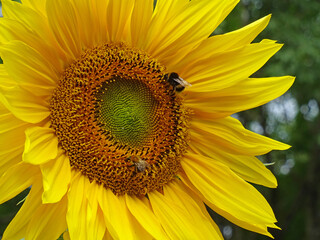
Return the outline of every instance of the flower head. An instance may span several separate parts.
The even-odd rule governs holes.
[[[21,208],[4,233],[3,239],[56,239],[62,234],[73,239],[222,239],[221,233],[207,212],[204,203],[221,215],[243,228],[270,236],[267,227],[275,227],[276,218],[266,200],[249,182],[276,188],[276,179],[268,169],[255,157],[275,149],[288,149],[287,145],[248,131],[231,114],[261,105],[283,94],[293,83],[293,77],[250,78],[282,46],[268,39],[258,43],[250,43],[267,26],[270,16],[265,17],[239,30],[222,35],[209,36],[236,4],[237,0],[212,1],[206,0],[158,0],[154,7],[152,0],[41,0],[24,0],[20,3],[2,0],[4,18],[0,20],[0,55],[2,59],[0,89],[0,203],[4,202],[31,186],[31,190]]]

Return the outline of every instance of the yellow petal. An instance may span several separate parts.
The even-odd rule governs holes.
[[[42,1],[36,0],[23,0],[22,4],[23,4],[37,11],[39,11],[43,13],[44,14],[45,14],[46,8],[46,0],[40,0]]]
[[[169,198],[173,202],[177,204],[184,209],[185,212],[192,218],[193,228],[197,229],[200,234],[197,239],[223,239],[218,227],[212,224],[211,217],[207,214],[204,213],[199,205],[200,200],[198,196],[187,191],[184,186],[180,180],[177,180],[172,182],[164,187],[164,195]],[[205,205],[202,202],[201,205]],[[195,200],[198,198],[198,201]]]
[[[11,112],[18,118],[24,121],[31,123],[37,123],[42,121],[47,118],[50,114],[48,107],[48,103],[43,99],[34,95],[30,92],[21,88],[20,86],[16,86],[12,87],[0,87],[0,102]]]
[[[148,194],[149,199],[154,212],[170,239],[198,239],[201,235],[200,231],[196,228],[194,224],[193,217],[187,212],[183,205],[182,206],[173,201],[169,198],[163,195],[156,191],[154,191]]]
[[[16,118],[10,113],[6,110],[6,113],[0,115],[0,153],[2,154],[6,154],[14,151],[19,152],[19,149],[23,148],[23,147],[25,140],[25,136],[24,131],[31,126],[27,123],[21,121]]]
[[[252,186],[239,177],[223,164],[212,161],[203,156],[199,155],[188,154],[182,162],[182,166],[188,178],[195,188],[201,193],[204,200],[212,209],[232,222],[246,229],[267,235],[271,235],[267,231],[267,227],[273,227],[276,220],[270,206],[260,193]]]
[[[16,39],[24,42],[38,50],[43,56],[47,56],[51,63],[55,64],[55,66],[60,66],[56,68],[62,70],[63,62],[65,67],[69,65],[70,61],[65,54],[55,39],[53,34],[49,26],[47,18],[42,14],[30,8],[24,4],[21,4],[15,1],[7,0],[2,1],[2,7],[4,18],[5,19],[7,18],[17,23],[17,25],[22,25],[28,30],[26,35],[24,31],[19,34],[23,36],[21,36]],[[45,0],[40,3],[35,4],[38,6],[45,4]],[[53,47],[50,49],[47,48],[41,49],[45,45]],[[49,57],[51,55],[58,55],[57,59]],[[34,44],[38,42],[38,46]],[[43,41],[44,38],[47,41]],[[16,29],[16,26],[15,27],[12,29]]]
[[[135,1],[133,0],[122,1],[118,1],[110,0],[108,6],[107,13],[107,17],[109,41],[114,42],[121,42],[126,41],[131,37],[130,28],[130,24],[131,16],[133,9]]]
[[[30,127],[25,132],[26,136],[26,140],[25,147],[23,155],[23,161],[29,163],[36,165],[43,164],[57,157],[58,151],[58,140],[54,133],[54,131],[52,128],[40,127]]]
[[[227,51],[216,53],[199,58],[197,58],[185,65],[181,69],[179,73],[181,77],[192,84],[192,88],[196,91],[204,86],[212,91],[220,90],[231,86],[242,80],[246,79],[259,69],[280,49],[282,45],[271,42],[262,42],[260,43],[255,43]],[[210,52],[210,48],[208,47],[207,51]]]
[[[30,125],[16,118],[12,113],[8,112],[8,113],[0,115],[0,134],[5,133],[9,131],[11,131],[15,129],[20,129],[20,132],[23,128],[25,129]],[[1,137],[0,139],[2,139]]]
[[[128,208],[131,213],[144,228],[156,239],[167,239],[167,237],[160,224],[158,220],[150,208],[139,198],[135,196],[130,196],[126,195],[125,197]]]
[[[134,4],[134,7],[132,15],[131,26],[131,45],[141,49],[143,48],[144,41],[145,39],[141,37],[145,35],[148,30],[153,12],[153,1],[140,0],[136,0]]]
[[[20,148],[14,148],[9,151],[5,153],[0,152],[0,160],[1,158],[0,165],[0,177],[10,168],[15,165],[22,161],[22,157],[21,157],[23,150],[23,146],[20,146]]]
[[[32,86],[32,90],[35,95],[46,96],[50,96],[55,86],[58,79],[57,73],[54,72],[53,68],[50,63],[41,56],[37,51],[33,49],[29,46],[22,42],[18,41],[12,41],[5,44],[0,45],[0,53],[4,63],[6,70],[11,77],[18,83],[22,86],[28,87]]]
[[[106,230],[106,226],[104,218],[104,215],[99,205],[98,197],[99,195],[99,189],[98,185],[94,182],[93,182],[88,186],[87,195],[88,202],[87,209],[87,239],[91,239],[98,240],[103,239]]]
[[[54,203],[60,201],[61,199],[67,192],[71,177],[71,170],[69,160],[67,156],[63,153],[60,153],[56,158],[40,166],[43,178],[43,186],[44,190],[42,196],[42,203]]]
[[[196,120],[192,121],[192,126],[190,130],[192,136],[196,139],[202,139],[202,143],[205,137],[207,142],[211,143],[207,146],[209,146],[213,143],[217,145],[221,151],[230,152],[235,154],[256,156],[265,154],[273,150],[287,150],[290,146],[267,137],[258,134],[245,129],[242,125],[239,120],[231,117],[228,117],[223,119],[207,120]]]
[[[59,72],[63,72],[63,66],[62,61],[59,61],[59,59],[63,59],[66,57],[60,54],[62,54],[60,50],[55,47],[50,46],[50,42],[42,40],[39,36],[35,34],[31,31],[22,23],[18,21],[6,18],[2,18],[0,22],[0,42],[4,43],[10,41],[18,40],[22,42],[39,52],[42,57],[53,66],[55,71]]]
[[[21,162],[9,168],[0,178],[0,204],[9,200],[10,199],[14,197],[25,189],[31,186],[34,180],[38,173],[38,169],[34,167],[24,163]]]
[[[3,87],[7,88],[7,87],[11,88],[9,87],[13,87],[18,84],[13,80],[9,76],[3,64],[0,64],[0,88]],[[0,21],[0,25],[1,23],[3,21]],[[2,105],[1,102],[0,104]]]
[[[32,187],[25,201],[20,209],[16,215],[10,223],[6,229],[3,235],[3,239],[24,239],[25,237],[28,224],[33,215],[37,210],[41,204],[41,191],[42,193],[41,180],[37,179],[32,186]]]
[[[251,43],[254,39],[267,25],[272,15],[269,15],[254,22],[242,28],[235,31],[220,35],[215,35],[205,40],[195,49],[194,49],[178,63],[177,62],[176,71],[181,72],[185,65],[196,61],[200,59],[210,58],[214,54],[220,53],[226,51],[243,47],[243,46]]]
[[[66,214],[68,205],[67,204],[67,199],[65,196],[60,202],[53,204],[41,204],[36,211],[32,213],[32,217],[29,222],[26,234],[25,239],[51,239],[53,240],[58,239],[61,234],[68,228],[66,220]]]
[[[72,240],[70,238],[69,231],[65,231],[63,234],[63,240]]]
[[[66,54],[70,57],[74,59],[80,56],[81,52],[81,47],[80,34],[78,30],[81,26],[79,25],[79,21],[76,14],[75,8],[72,3],[68,0],[47,0],[46,8],[47,12],[48,21],[51,28],[57,41]]]
[[[286,76],[282,77],[262,78],[250,78],[242,81],[232,86],[219,91],[210,91],[209,86],[206,91],[204,86],[200,87],[202,91],[198,92],[199,88],[188,92],[186,104],[197,111],[197,109],[209,112],[217,118],[228,116],[234,113],[253,108],[264,104],[282,95],[290,88],[293,83],[295,78],[290,76]]]
[[[210,36],[210,35],[218,25],[233,8],[237,4],[238,0],[217,1],[211,1],[191,1],[187,3],[184,1],[180,1],[182,6],[174,9],[172,1],[167,1],[163,4],[165,9],[169,9],[173,14],[167,14],[159,9],[159,11],[155,11],[155,14],[150,26],[151,31],[148,33],[146,50],[153,56],[157,58],[164,64],[170,68],[174,66],[176,62],[179,62],[187,53],[204,40]],[[162,15],[158,21],[157,14]],[[178,1],[176,1],[175,5],[178,5]],[[162,16],[166,17],[164,20]]]
[[[22,23],[29,29],[35,33],[39,34],[43,39],[47,39],[44,37],[48,37],[48,29],[47,22],[43,15],[36,11],[35,11],[27,6],[18,2],[9,0],[2,0],[2,10],[4,18],[8,18]]]
[[[107,228],[111,235],[114,239],[127,240],[134,239],[132,226],[129,219],[127,206],[126,205],[124,196],[115,196],[110,189],[106,189],[102,186],[100,186],[99,195],[99,204],[104,214],[105,219]]]
[[[230,152],[226,152],[220,149],[219,146],[211,143],[201,136],[193,137],[189,146],[192,153],[199,154],[206,156],[212,159],[212,161],[217,161],[222,163],[227,166],[231,169],[242,178],[247,181],[257,184],[262,185],[273,188],[277,187],[277,181],[275,177],[272,173],[260,160],[253,156],[249,156],[237,154],[231,154]]]
[[[68,194],[68,208],[66,217],[67,221],[69,234],[71,239],[83,240],[87,239],[87,206],[86,191],[87,181],[90,181],[86,177],[82,176],[80,172],[77,176],[74,171],[73,173],[74,177],[73,177]]]

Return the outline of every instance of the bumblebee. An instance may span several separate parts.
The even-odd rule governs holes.
[[[146,168],[150,166],[150,164],[144,160],[142,159],[138,156],[130,156],[129,158],[133,163],[133,164],[135,167],[137,172],[144,172]]]
[[[187,86],[191,86],[192,85],[180,77],[177,73],[173,72],[172,73],[166,74],[164,75],[164,79],[170,83],[170,84],[176,92],[182,92]]]

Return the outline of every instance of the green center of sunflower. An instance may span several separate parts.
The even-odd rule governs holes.
[[[156,116],[155,112],[157,108],[157,102],[149,88],[142,81],[135,81],[131,79],[126,79],[118,77],[113,81],[103,83],[101,88],[97,93],[97,108],[98,112],[96,116],[103,126],[104,130],[109,130],[114,137],[123,144],[133,147],[137,147],[141,146],[148,141],[149,136],[151,136],[154,127],[156,127]]]
[[[58,85],[53,94],[50,102],[51,118],[51,126],[55,131],[61,147],[69,158],[72,168],[88,177],[90,181],[94,181],[113,191],[117,195],[127,194],[142,195],[154,190],[161,190],[162,187],[173,179],[181,168],[180,161],[187,147],[187,126],[188,112],[183,106],[183,100],[181,94],[177,94],[166,78],[165,68],[156,61],[143,52],[130,48],[123,44],[107,44],[88,50],[66,69],[60,80]]]

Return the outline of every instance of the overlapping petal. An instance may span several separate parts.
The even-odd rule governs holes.
[[[42,203],[54,203],[60,201],[67,191],[68,190],[71,178],[71,169],[68,157],[64,153],[60,152],[56,158],[44,164],[40,165],[41,170],[43,178],[43,188],[44,190],[42,196]]]
[[[199,194],[203,199],[213,210],[240,226],[249,230],[258,232],[270,236],[267,230],[267,227],[276,227],[274,224],[276,221],[275,217],[271,208],[267,202],[259,192],[252,186],[234,173],[226,166],[220,163],[212,161],[203,156],[199,155],[188,154],[182,164],[184,170],[188,178],[194,187],[193,190]]]
[[[175,66],[177,72],[182,72],[186,65],[192,65],[189,63],[193,63],[198,60],[201,59],[209,58],[215,54],[233,50],[241,48],[251,43],[254,39],[267,25],[270,20],[271,14],[240,29],[227,33],[219,35],[215,35],[211,37],[206,39],[196,48],[191,51],[179,62]]]
[[[25,237],[25,239],[58,239],[61,234],[68,228],[66,220],[66,214],[68,205],[67,204],[67,197],[65,196],[59,203],[49,204],[39,204],[39,207],[32,213],[32,217],[29,222]],[[39,197],[40,195],[36,196]]]
[[[80,40],[80,34],[78,30],[81,28],[79,21],[77,17],[75,8],[72,3],[68,0],[47,0],[46,6],[47,16],[50,28],[54,35],[56,40],[66,54],[68,58],[67,64],[71,62],[71,59],[75,59],[75,58],[80,56],[81,52],[81,46],[82,42]]]
[[[40,97],[36,96],[29,91],[24,89],[17,85],[10,87],[0,87],[0,101],[13,115],[19,119],[29,123],[38,123],[46,119],[50,114],[48,107],[48,102]]]
[[[263,78],[250,78],[242,81],[234,85],[218,91],[210,91],[210,86],[206,87],[204,84],[198,88],[195,87],[194,91],[188,93],[186,104],[193,109],[196,113],[205,111],[210,113],[212,117],[217,118],[228,116],[234,113],[253,108],[264,104],[280,96],[290,88],[294,81],[294,77],[288,76],[283,77]],[[244,89],[240,91],[239,89]],[[201,95],[201,98],[198,96]]]
[[[211,144],[206,144],[205,138],[199,137],[200,138],[195,138],[192,144],[190,144],[190,152],[196,154],[200,154],[204,156],[209,157],[213,161],[217,161],[222,163],[227,166],[242,178],[247,181],[264,186],[273,188],[277,187],[277,181],[275,177],[272,173],[260,160],[255,157],[250,155],[246,155],[227,153],[222,153],[219,145]]]
[[[36,212],[39,207],[41,204],[41,196],[42,188],[41,184],[38,183],[42,181],[34,183],[31,189],[22,206],[16,215],[10,223],[6,229],[3,235],[3,239],[22,239],[25,237],[27,228],[29,223],[33,216],[34,212]]]
[[[66,218],[67,219],[68,231],[71,239],[85,240],[87,236],[87,204],[88,204],[86,196],[87,185],[89,180],[79,174],[74,173],[70,188],[68,194],[68,206]]]
[[[52,128],[40,127],[32,127],[25,130],[26,139],[24,151],[22,156],[24,162],[30,163],[36,165],[44,164],[51,160],[56,158],[58,153],[58,140]]]
[[[194,228],[196,228],[199,232],[198,239],[223,239],[222,235],[220,232],[219,228],[211,219],[208,215],[206,211],[207,210],[203,211],[204,205],[200,198],[191,192],[186,189],[180,180],[177,180],[167,185],[164,189],[164,196],[168,197],[173,202],[177,204],[184,209],[184,211],[188,213],[193,219]]]
[[[2,18],[4,19],[0,19],[0,43],[4,43],[12,41],[17,40],[24,43],[29,46],[41,55],[45,60],[51,64],[56,72],[63,72],[63,64],[61,60],[65,57],[63,53],[57,49],[57,46],[54,47],[54,43],[46,42],[42,41],[40,36],[35,34],[33,30],[28,29],[24,24],[16,20],[7,18]]]
[[[106,231],[106,223],[105,225],[104,215],[99,204],[98,198],[100,189],[97,187],[95,181],[88,186],[87,193],[88,204],[87,209],[87,238],[90,239],[98,239],[96,240],[102,239]]]
[[[130,29],[130,25],[131,15],[134,7],[135,1],[133,0],[128,0],[126,1],[109,1],[108,7],[107,10],[107,17],[109,41],[114,42],[128,42],[131,36]]]
[[[188,2],[183,0],[178,1],[159,1],[159,9],[156,8],[151,22],[150,29],[151,29],[147,36],[145,49],[153,56],[157,58],[171,70],[172,70],[174,65],[196,46],[198,45],[211,34],[218,25],[233,8],[237,4],[238,0],[212,1],[192,1]]]
[[[242,155],[247,155],[256,156],[264,154],[269,152],[275,149],[280,150],[284,150],[289,148],[290,146],[272,139],[255,133],[248,130],[243,127],[239,120],[231,117],[226,118],[213,120],[196,120],[192,122],[192,126],[190,130],[190,134],[195,142],[199,140],[205,143],[208,147],[214,144],[218,145],[221,152],[229,152]]]
[[[126,203],[130,212],[145,229],[156,239],[167,239],[167,236],[163,230],[161,226],[161,224],[154,214],[152,210],[149,205],[149,202],[142,201],[144,197],[140,198],[138,197],[125,195],[126,201]]]
[[[0,178],[0,192],[2,193],[0,197],[0,204],[1,204],[14,197],[21,192],[32,185],[33,182],[35,177],[37,176],[39,171],[34,167],[29,165],[22,162],[19,163],[9,168]]]
[[[142,48],[144,43],[145,42],[143,37],[142,36],[148,31],[150,24],[153,12],[153,1],[137,0],[136,0],[133,9],[130,27],[131,31],[131,45],[140,48]]]
[[[282,45],[271,42],[263,42],[247,45],[237,49],[233,49],[228,51],[216,53],[199,58],[194,58],[194,61],[190,61],[182,67],[178,73],[186,80],[191,83],[194,90],[196,91],[198,87],[204,86],[211,91],[217,91],[234,85],[242,80],[246,79],[260,68],[280,49]]]
[[[104,189],[102,185],[101,187],[98,200],[104,215],[107,228],[111,235],[115,239],[121,239],[125,240],[134,239],[134,230],[130,221],[129,213],[125,203],[125,196],[115,196],[110,189]]]

